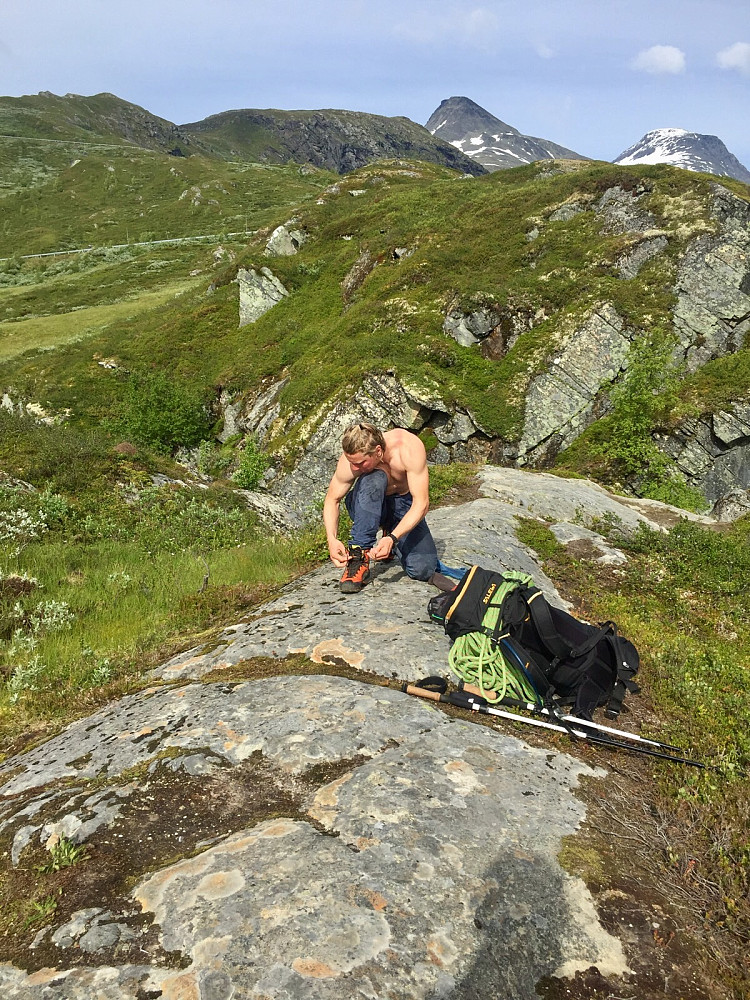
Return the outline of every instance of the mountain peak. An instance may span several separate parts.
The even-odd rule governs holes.
[[[494,133],[519,135],[518,130],[502,121],[465,96],[454,96],[443,100],[424,126],[435,136],[451,143],[463,139],[470,133],[476,136],[486,133]]]
[[[717,136],[691,132],[681,128],[669,127],[649,131],[642,138],[619,155],[613,162],[625,165],[639,165],[665,163],[685,169],[734,178],[750,184],[750,173]]]
[[[443,101],[428,120],[425,127],[436,138],[446,141],[490,171],[519,166],[543,159],[586,159],[581,155],[547,140],[524,135],[517,129],[504,122],[465,96],[454,96]]]

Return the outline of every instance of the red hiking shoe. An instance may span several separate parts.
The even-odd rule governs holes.
[[[370,579],[370,550],[351,544],[348,547],[348,562],[340,581],[339,588],[342,593],[358,593]]]

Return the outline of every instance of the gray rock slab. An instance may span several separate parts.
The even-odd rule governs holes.
[[[340,572],[328,565],[286,587],[279,598],[260,606],[251,621],[226,628],[211,651],[190,649],[155,669],[154,676],[168,681],[199,677],[211,670],[225,668],[259,655],[280,658],[302,652],[316,663],[339,662],[380,675],[413,681],[430,674],[447,674],[449,643],[443,631],[428,619],[427,603],[438,592],[428,585],[409,579],[397,563],[375,565],[373,581],[357,595],[341,594],[338,588]],[[515,511],[509,506],[486,498],[456,507],[436,509],[428,518],[442,561],[461,570],[475,563],[496,570],[517,570],[531,574],[549,599],[561,607],[568,607],[529,550],[517,540]]]
[[[266,267],[262,267],[259,271],[252,269],[239,269],[237,277],[239,288],[239,323],[240,327],[253,323],[289,294],[287,290],[276,276]]]
[[[627,499],[616,497],[597,484],[586,480],[566,479],[546,473],[535,473],[522,470],[487,466],[479,471],[482,494],[499,501],[523,516],[532,516],[559,522],[577,523],[589,527],[599,521],[617,519],[625,529],[635,530],[641,522],[649,522],[653,528],[658,524],[630,507]]]
[[[102,746],[98,765],[108,776],[142,757],[141,732],[171,731],[170,745],[220,744],[227,759],[237,761],[256,746],[286,772],[300,773],[320,760],[353,762],[337,778],[310,792],[305,817],[280,817],[231,834],[201,853],[140,879],[132,898],[158,925],[160,946],[183,956],[183,969],[158,965],[44,970],[30,975],[8,965],[0,966],[0,989],[7,1000],[131,1000],[160,991],[165,998],[311,998],[390,997],[399,1000],[440,996],[535,998],[535,984],[545,975],[567,975],[595,964],[605,976],[627,972],[621,944],[600,926],[586,886],[563,871],[556,860],[562,838],[575,832],[585,812],[574,791],[582,776],[603,776],[567,755],[532,748],[515,737],[448,716],[424,702],[391,690],[331,676],[248,682],[237,686],[195,684],[131,696],[12,762],[39,784],[51,779],[60,765],[70,768],[84,732]],[[110,948],[123,929],[113,913],[91,909],[77,913],[54,933],[60,947]],[[117,760],[105,756],[114,739],[123,752]]]
[[[535,377],[527,389],[524,425],[518,447],[520,464],[530,464],[544,453],[546,445],[554,438],[554,451],[559,450],[572,442],[592,420],[593,401],[604,385],[614,382],[627,366],[632,334],[611,304],[603,303],[596,308],[577,329],[570,331],[557,353],[551,358],[546,371]]]

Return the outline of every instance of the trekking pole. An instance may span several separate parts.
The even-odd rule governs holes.
[[[621,749],[675,762],[698,767],[702,769],[707,766],[703,763],[679,756],[662,753],[637,744],[629,744],[569,726],[560,725],[503,711],[481,703],[472,696],[460,691],[446,693],[414,685],[404,684],[402,690],[411,695],[453,705],[479,713],[500,717],[509,721],[518,722],[558,732],[613,749]]]
[[[677,746],[649,739],[633,733],[607,726],[566,714],[557,717],[562,720],[581,726],[646,744],[661,749],[681,752],[682,748]],[[470,694],[487,700],[489,704],[502,704],[523,709],[530,712],[547,716],[556,717],[549,709],[531,703],[518,700],[508,697],[503,697],[494,702],[488,700],[477,687],[463,682],[462,690]]]

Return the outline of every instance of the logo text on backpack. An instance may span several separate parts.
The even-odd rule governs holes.
[[[488,604],[493,594],[497,588],[497,584],[492,583],[488,589],[483,599],[483,604]]]

